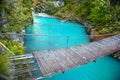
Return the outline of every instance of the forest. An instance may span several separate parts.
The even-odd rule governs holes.
[[[71,19],[75,17],[77,17],[87,20],[89,22],[91,22],[91,24],[95,30],[95,34],[107,34],[112,33],[114,34],[119,33],[120,29],[120,2],[119,0],[88,0],[90,1],[86,0],[65,0],[65,6],[64,6],[61,8],[60,8],[59,12],[58,10],[56,14],[55,12],[55,15],[61,17]]]

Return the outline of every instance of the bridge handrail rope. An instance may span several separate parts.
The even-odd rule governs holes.
[[[47,42],[48,41],[48,47],[49,51],[51,48],[50,44],[51,46],[51,39],[49,38],[54,37],[58,37],[62,38],[63,36],[63,40],[61,39],[60,41],[66,41],[65,45],[66,44],[65,48],[66,46],[68,48],[69,47],[70,39],[71,37],[66,35],[61,36],[63,35],[57,35],[43,34],[32,34],[26,33],[28,34],[24,33],[18,33],[8,32],[6,33],[0,33],[1,37],[3,35],[17,35],[30,36],[43,36],[41,37],[46,36],[48,37],[48,40],[41,40],[42,39],[39,40],[40,42],[45,41]],[[78,38],[91,37],[91,36],[95,37],[93,36],[98,37],[96,36],[101,37],[108,36],[117,35],[115,34],[106,34],[102,35],[86,35],[72,36],[73,39],[74,37],[75,39]],[[8,49],[6,50],[9,50],[14,56],[15,54],[13,52]],[[50,33],[50,29],[48,27],[48,33]],[[33,40],[28,38],[29,42],[30,41]],[[25,40],[27,40],[26,38]],[[35,38],[35,40],[36,40],[36,39]],[[32,49],[32,51],[33,51],[33,50]]]
[[[14,34],[26,36],[58,36],[58,37],[63,35],[57,35],[44,34],[37,34],[29,33],[31,34],[27,33],[18,33],[8,32],[6,33],[0,33],[0,37],[2,35],[14,35]],[[80,35],[76,37],[83,36],[111,36],[119,34],[119,33],[116,34],[105,34],[101,35],[103,34],[99,35],[86,35],[88,34],[84,35]],[[65,35],[62,36],[66,37],[65,36]]]

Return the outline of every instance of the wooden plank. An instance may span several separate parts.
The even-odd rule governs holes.
[[[113,38],[106,39],[99,41],[99,43],[106,46],[106,49],[105,50],[106,50],[106,53],[108,53],[108,54],[112,52],[113,53],[113,52],[116,49],[117,46],[116,46],[119,43],[115,40]],[[116,47],[115,47],[116,46]]]
[[[70,49],[65,48],[64,50],[64,54],[66,54],[67,58],[66,56],[67,61],[68,59],[67,66],[73,68],[74,66],[78,66],[78,62],[77,58],[78,58],[73,52],[72,53]]]
[[[94,58],[98,58],[101,54],[101,53],[100,49],[106,47],[103,45],[98,45],[98,43],[96,42],[94,43],[92,43],[88,45],[82,46],[82,47],[90,52],[88,53],[92,53],[90,54],[96,57]]]
[[[48,72],[45,70],[47,69],[45,69],[43,61],[42,63],[42,58],[43,57],[39,56],[40,52],[38,53],[39,52],[35,52],[33,53],[35,58],[36,58],[38,65],[43,75]]]
[[[42,57],[40,58],[41,60],[42,66],[43,64],[43,69],[45,69],[45,72],[44,70],[43,74],[49,74],[47,73],[51,74],[52,70],[51,71],[51,66],[47,63],[46,58],[47,58],[45,54],[45,51],[42,51],[44,52],[38,53],[38,56]]]
[[[71,67],[77,66],[76,67],[81,63],[83,62],[79,59],[83,57],[80,56],[71,49],[67,49],[67,52],[71,55],[72,55],[71,61],[73,62],[72,66]]]
[[[59,59],[58,63],[61,67],[61,69],[60,69],[62,72],[66,70],[68,68],[64,65],[66,65],[65,62],[66,58],[63,54],[62,50],[61,49],[59,50],[54,51],[57,58],[58,61]]]
[[[49,73],[49,75],[52,71],[53,73],[51,65],[47,62],[50,62],[47,60],[49,57],[50,56],[45,53],[49,51],[43,51],[42,53],[38,53],[40,57],[41,55],[42,59],[42,65],[43,63],[45,70],[46,68],[46,73],[45,74]],[[50,55],[50,52],[49,53]]]
[[[74,57],[68,53],[66,48],[64,49],[62,49],[63,54],[65,59],[66,59],[66,63],[65,63],[67,68],[70,68],[68,67],[73,65],[73,59]]]
[[[64,49],[61,49],[57,51],[61,54],[57,54],[61,57],[61,63],[62,61],[61,65],[63,66],[63,70],[67,70],[68,68],[68,59],[66,55],[65,53],[64,55]]]
[[[82,59],[86,59],[88,61],[85,62],[84,60],[83,63],[86,63],[95,59],[96,59],[96,56],[92,54],[94,53],[92,53],[85,48],[83,47],[79,47],[75,49],[81,50],[79,54],[84,56],[83,57]]]
[[[79,46],[78,47],[75,47],[73,48],[73,51],[75,51],[76,53],[83,57],[81,58],[81,61],[84,60],[82,63],[87,63],[89,61],[89,59],[91,59],[94,58],[95,56],[94,56],[90,54],[90,52],[88,50],[85,50],[85,48]],[[90,55],[91,55],[91,56]]]
[[[120,40],[120,36],[119,35],[117,36],[113,36],[112,38],[117,40],[115,41],[119,41]]]
[[[57,64],[56,59],[56,58],[53,51],[49,50],[48,52],[47,50],[45,54],[47,55],[43,55],[46,57],[46,61],[48,65],[48,68],[49,66],[51,70],[51,74],[58,72],[58,70],[56,66],[56,62]],[[50,54],[47,54],[48,53]],[[48,75],[49,75],[49,74],[48,73]]]
[[[58,58],[55,53],[55,51],[50,50],[51,54],[52,52],[54,56],[55,58],[56,59],[52,58],[54,59],[54,63],[51,63],[51,66],[52,64],[54,68],[53,72],[54,71],[53,73],[56,73],[62,70],[59,69],[61,69],[60,64],[60,60],[61,62],[60,58],[58,61],[57,57]]]
[[[58,69],[58,71],[63,72],[64,71],[64,67],[62,65],[63,59],[61,62],[61,58],[60,56],[61,54],[57,52],[59,51],[54,51],[54,54],[56,58],[56,64],[57,62],[56,66]],[[59,56],[59,54],[60,54],[60,55]]]

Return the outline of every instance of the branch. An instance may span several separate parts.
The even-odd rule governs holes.
[[[0,41],[0,45],[1,45],[6,49],[13,55],[15,55],[14,52],[13,52],[8,48],[1,42]]]

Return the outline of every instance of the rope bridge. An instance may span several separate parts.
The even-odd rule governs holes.
[[[37,65],[37,69],[38,67],[42,73],[42,76],[49,76],[56,73],[61,72],[65,73],[64,72],[64,71],[69,69],[74,68],[80,65],[82,65],[91,61],[93,61],[99,58],[104,56],[109,55],[120,50],[120,34],[113,36],[105,39],[89,43],[89,44],[78,46],[76,46],[68,48],[64,48],[53,50],[47,50],[35,52],[31,53],[33,54],[28,54],[17,56],[12,57],[11,59],[12,61],[15,60],[25,59],[32,58],[34,57],[36,61]],[[29,69],[28,71],[32,70],[33,69]]]

